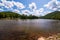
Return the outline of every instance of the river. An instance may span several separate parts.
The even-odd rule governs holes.
[[[2,38],[0,38],[0,39],[3,39],[3,37],[5,38],[6,35],[11,35],[9,34],[10,32],[14,32],[15,33],[16,32],[17,33],[17,32],[22,32],[22,35],[25,32],[25,33],[30,33],[32,35],[35,34],[35,35],[40,34],[40,37],[41,35],[44,35],[44,36],[49,35],[50,33],[53,33],[54,34],[54,33],[60,33],[60,20],[50,20],[50,19],[26,19],[26,20],[0,20],[0,35],[5,34],[5,36],[2,37]],[[7,39],[4,39],[4,40],[7,40]],[[12,40],[11,38],[10,40]],[[22,40],[21,38],[20,40]],[[8,33],[9,32],[9,33]],[[12,34],[13,35],[13,34]],[[0,36],[1,37],[1,36]]]

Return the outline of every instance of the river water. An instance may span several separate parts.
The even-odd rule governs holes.
[[[44,34],[45,35],[51,33],[60,33],[60,20],[56,20],[44,19],[30,19],[32,20],[28,19],[26,20],[0,20],[0,34],[3,34],[1,33],[5,34],[6,37],[7,32],[19,32],[17,31],[21,32],[25,32],[28,33],[32,32],[37,34],[38,33]],[[9,33],[9,35],[10,35],[10,34]],[[5,39],[4,38],[4,40],[5,40]],[[7,40],[7,39],[6,38],[6,40]],[[12,39],[11,38],[11,40],[12,40]]]

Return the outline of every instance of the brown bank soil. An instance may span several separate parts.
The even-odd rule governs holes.
[[[36,40],[40,37],[42,36],[47,37],[51,34],[44,33],[40,33],[28,32],[29,33],[22,31],[0,31],[0,40]]]

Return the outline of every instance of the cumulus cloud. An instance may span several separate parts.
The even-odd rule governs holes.
[[[32,11],[32,12],[29,13],[36,16],[38,16],[42,15],[40,14],[44,12],[44,8],[40,8],[40,9]]]
[[[23,3],[18,2],[14,2],[14,5],[18,7],[16,8],[22,9],[26,7],[22,4]]]
[[[39,16],[40,14],[41,13],[45,10],[43,8],[37,9],[37,7],[35,3],[33,1],[30,5],[29,3],[29,8],[33,11],[29,13],[33,14],[31,15]]]
[[[56,0],[51,0],[54,1],[58,1]]]
[[[30,14],[37,16],[41,15],[40,14],[39,10],[32,11],[32,12],[28,10],[22,10],[22,14],[28,15],[32,15]]]
[[[4,6],[6,8],[11,8],[15,6],[19,9],[22,9],[26,7],[22,4],[23,3],[13,1],[1,0],[2,3],[0,3],[1,5],[0,6]]]
[[[32,11],[28,10],[22,10],[22,13],[26,15],[31,15],[31,14],[36,16],[40,16],[41,14],[41,12],[42,14],[44,10],[45,9],[41,8],[40,9]]]
[[[20,13],[20,10],[16,9],[15,9],[13,10],[12,11],[12,12],[19,13]]]
[[[44,11],[42,15],[43,16],[47,14],[53,12],[51,11]]]
[[[30,15],[31,12],[28,10],[22,10],[22,14],[29,15]]]
[[[39,16],[40,15],[39,10],[35,10],[32,14],[32,15]]]
[[[2,4],[1,2],[1,6],[4,6],[6,8],[12,8],[14,6],[13,3],[13,2],[5,0],[1,0]]]
[[[51,1],[44,5],[44,7],[45,7],[52,10],[56,11],[57,9],[59,12],[60,8],[60,1],[55,0],[51,0]]]
[[[60,1],[57,1],[56,4],[57,4],[57,8],[60,8]]]
[[[56,2],[55,1],[52,1],[48,2],[48,4],[44,5],[46,7],[50,9],[52,9],[56,7]]]
[[[1,7],[0,10],[0,11],[4,11]]]
[[[8,0],[1,0],[2,2],[6,2]]]
[[[5,5],[2,3],[0,3],[0,7],[3,6]]]
[[[6,8],[12,8],[14,6],[13,2],[9,1],[6,1],[2,3],[4,4]]]
[[[40,12],[41,14],[44,10],[44,8],[37,9],[37,7],[35,3],[33,1],[30,5],[29,3],[29,8],[33,11],[29,13],[36,16],[40,16]]]
[[[29,3],[29,8],[34,11],[35,10],[37,9],[36,5],[33,1],[30,5]]]
[[[19,2],[16,2],[16,1],[7,1],[7,0],[1,0],[0,7],[4,7],[10,10],[11,11],[16,13],[21,13],[26,15],[29,15],[32,14],[33,15],[39,16],[41,12],[42,13],[44,11],[44,8],[37,9],[36,3],[32,2],[31,4],[29,4],[29,7],[31,10],[29,10],[27,9],[27,10],[20,10],[20,9],[24,9],[25,8],[25,5],[22,4],[22,3]],[[3,11],[3,9],[0,9],[1,11]],[[16,8],[15,9],[13,8],[15,6]],[[59,3],[56,3],[59,4]],[[11,10],[12,9],[12,10]],[[32,10],[32,11],[31,11]]]
[[[44,11],[44,8],[40,8],[39,10],[39,14],[40,13]]]

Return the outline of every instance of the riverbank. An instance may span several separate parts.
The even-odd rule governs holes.
[[[22,31],[20,33],[19,31],[11,31],[11,32],[7,32],[7,31],[0,31],[0,38],[1,40],[41,40],[44,39],[44,40],[50,40],[51,39],[51,40],[60,40],[60,33],[54,34],[49,36],[49,35],[47,35],[48,37],[46,37],[40,34],[32,33],[32,32],[28,33]],[[46,35],[46,34],[45,35]]]

